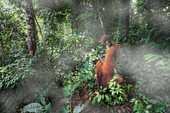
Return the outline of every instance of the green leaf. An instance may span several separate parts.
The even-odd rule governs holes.
[[[117,83],[114,81],[113,85],[114,84],[115,87]]]
[[[108,95],[105,95],[107,101],[111,100],[110,99]]]
[[[100,93],[98,92],[93,92],[98,95]]]
[[[100,89],[102,89],[102,86],[100,86]]]
[[[63,75],[67,78],[70,78],[69,74],[65,74]]]
[[[117,101],[118,100],[114,100],[114,105],[116,105]]]
[[[91,45],[83,45],[87,48]]]
[[[110,93],[114,96],[115,95],[115,91],[113,91]]]
[[[87,73],[90,75],[90,79],[92,75],[93,77],[93,73],[90,71]]]
[[[157,103],[156,99],[150,99],[149,102],[153,103],[151,104],[156,104]]]
[[[153,105],[148,105],[147,104],[146,109],[150,109],[152,106]]]
[[[162,56],[161,55],[151,54],[147,54],[149,55],[145,55],[144,57],[146,61],[146,63],[154,62],[155,61],[160,58],[162,58]]]
[[[123,101],[123,98],[120,96],[118,97],[120,101]]]
[[[137,110],[138,102],[136,99],[133,109],[133,111],[136,111]]]
[[[165,108],[166,107],[161,106],[157,106],[159,107],[156,107],[156,112],[159,112]]]
[[[104,88],[103,91],[106,91],[107,89],[108,88]]]
[[[89,97],[89,101],[91,101],[91,99],[93,98]]]
[[[113,82],[109,82],[109,88],[110,88],[115,84]]]
[[[88,61],[85,61],[85,69],[88,70],[89,66]]]
[[[3,86],[3,84],[0,80],[0,90]]]
[[[45,97],[42,95],[40,95],[40,100],[44,107],[46,104]]]
[[[160,102],[162,101],[156,100],[157,103],[163,106],[164,106],[164,103]],[[157,95],[157,97],[158,97],[158,96]],[[161,97],[160,96],[160,98],[161,98]]]
[[[98,104],[101,100],[102,96],[100,95],[98,98]]]
[[[81,69],[81,73],[86,73],[86,69]]]
[[[72,88],[72,90],[75,90],[80,84],[80,82],[79,82],[75,84],[74,84]]]
[[[154,56],[153,54],[148,54],[144,56],[145,60],[147,60]]]
[[[21,113],[30,112],[32,112],[41,113],[41,112],[43,108],[43,106],[41,104],[37,103],[31,103],[25,106],[24,107]]]
[[[148,103],[148,101],[147,103],[146,98],[143,98],[143,100],[147,105]]]
[[[7,72],[6,69],[7,71],[7,67],[0,67],[0,72],[2,73]]]
[[[147,110],[145,110],[145,113],[149,113],[149,111]]]
[[[47,111],[51,109],[51,103],[50,103],[45,106],[45,110],[47,110]]]
[[[71,101],[67,98],[63,98],[62,100],[61,98],[61,102],[67,104],[71,103],[69,102]]]
[[[92,104],[95,104],[97,97],[96,95],[93,99]]]
[[[102,95],[102,100],[104,100],[104,95]]]
[[[141,113],[143,107],[142,103],[139,103],[138,106],[138,111]]]
[[[68,96],[72,93],[71,92],[69,88],[68,87],[64,87],[62,90],[65,95]]]
[[[166,59],[162,59],[158,61],[157,61],[155,65],[156,66],[165,65]]]
[[[87,104],[83,105],[85,104],[81,105],[83,104],[81,103],[77,105],[73,111],[73,113],[79,113],[85,108],[89,105]]]

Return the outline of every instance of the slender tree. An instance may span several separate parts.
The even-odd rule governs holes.
[[[24,6],[26,13],[26,17],[27,31],[28,41],[27,39],[28,43],[28,46],[30,58],[33,58],[34,54],[35,56],[36,46],[36,31],[37,33],[35,23],[35,17],[34,19],[35,15],[33,9],[33,7],[32,0],[24,0]]]
[[[104,35],[107,35],[108,34],[105,21],[104,19],[104,15],[102,7],[102,1],[100,0],[98,0],[98,9],[100,20],[102,27]]]
[[[122,12],[123,10],[122,14],[124,14],[120,17],[124,18],[120,20],[122,20],[123,31],[125,31],[123,33],[125,37],[125,42],[127,42],[129,37],[129,12],[130,4],[130,0],[122,0],[122,5],[123,9]]]

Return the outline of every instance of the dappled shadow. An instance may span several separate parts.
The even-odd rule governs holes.
[[[53,84],[51,83],[55,82],[56,78],[56,77],[52,70],[45,65],[41,63],[35,62],[37,63],[33,65],[33,69],[35,69],[35,73],[34,74],[27,77],[23,79],[23,85],[21,85],[11,90],[5,90],[0,92],[0,111],[4,113],[9,113],[20,112],[20,108],[21,108],[26,105],[33,102],[40,102],[39,98],[40,98],[41,95],[43,95],[50,101],[52,106],[51,108],[51,112],[61,112],[61,108],[63,107],[63,104],[58,100],[62,99],[63,96],[61,90]]]

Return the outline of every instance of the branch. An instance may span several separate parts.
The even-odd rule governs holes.
[[[35,15],[34,16],[34,17],[38,26],[38,29],[39,27],[41,37],[43,38],[43,36],[40,25],[39,24]]]

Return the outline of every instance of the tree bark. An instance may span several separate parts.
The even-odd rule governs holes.
[[[124,28],[124,32],[125,36],[124,34],[125,38],[125,42],[128,42],[129,36],[129,10],[130,4],[130,0],[122,0],[123,10],[123,14],[122,12],[123,16],[122,15],[123,19],[122,18],[123,22],[122,22],[124,27],[122,28]]]
[[[32,0],[24,0],[24,6],[26,13],[26,17],[27,31],[27,37],[28,37],[27,39],[29,52],[30,58],[33,58],[34,54],[35,56],[36,46],[36,30],[35,21],[35,17],[34,19],[35,15],[33,9],[33,7]]]
[[[103,12],[101,0],[98,0],[98,8],[99,16],[102,27],[104,35],[108,35],[107,29],[106,28],[106,24],[104,18],[104,13]]]

